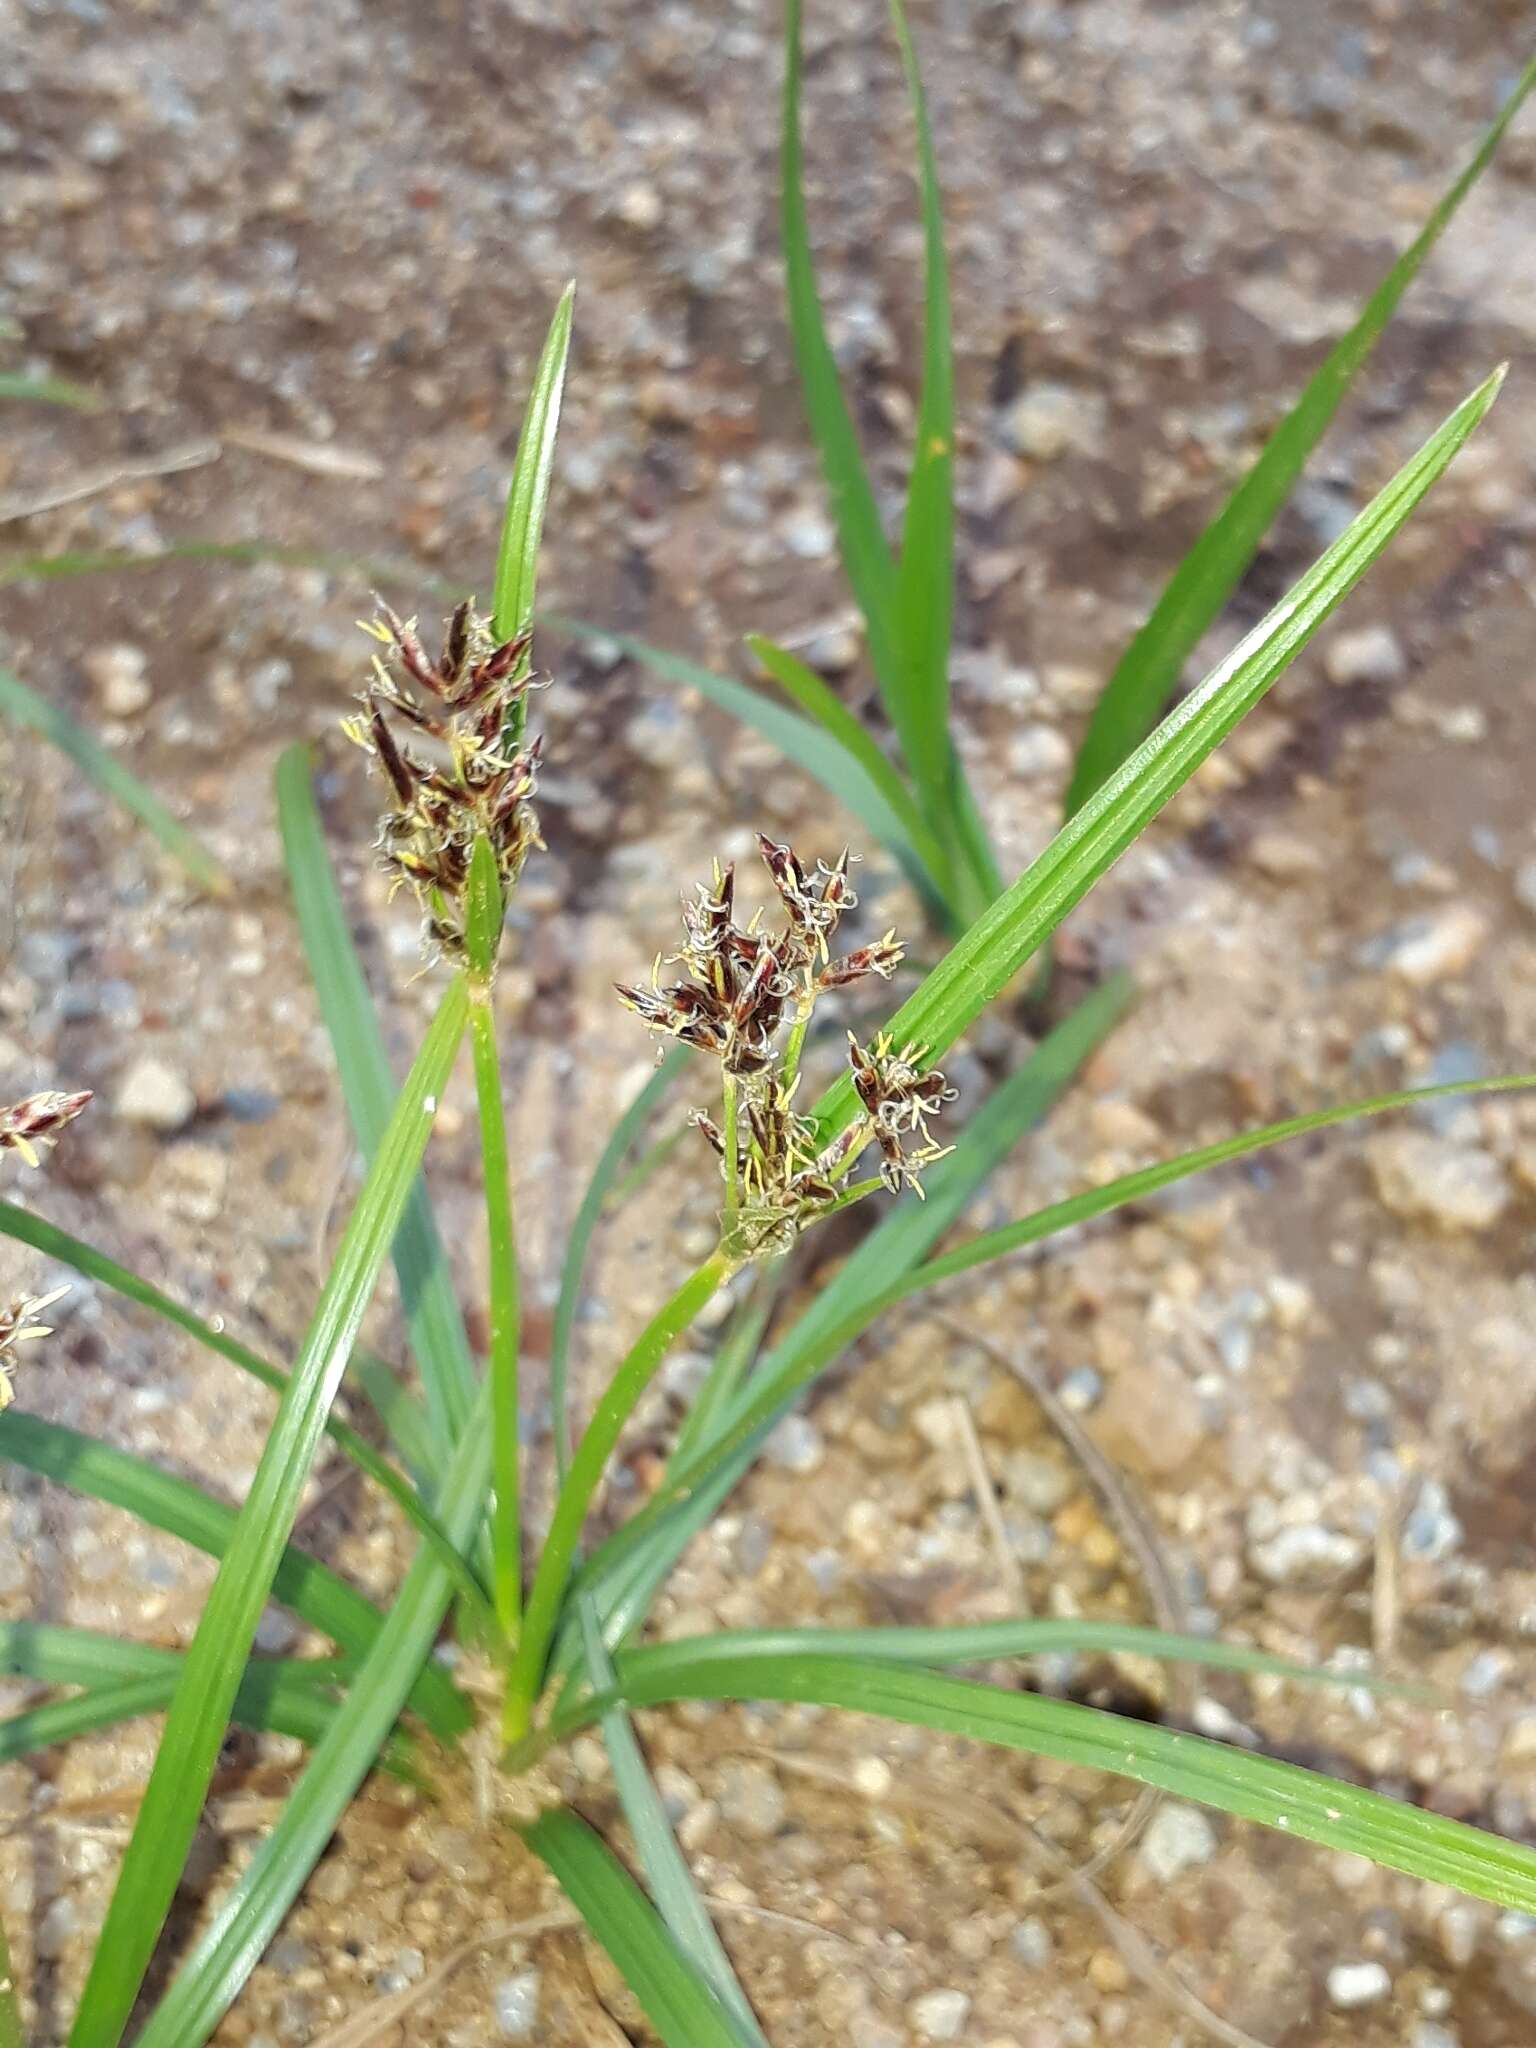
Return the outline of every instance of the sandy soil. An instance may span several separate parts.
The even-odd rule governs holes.
[[[21,330],[8,354],[100,386],[99,416],[6,408],[0,462],[6,552],[252,538],[417,560],[485,586],[529,358],[566,277],[581,294],[546,578],[551,603],[728,667],[747,629],[807,642],[864,698],[781,319],[774,214],[776,18],[763,6],[470,5],[107,11],[84,0],[53,12],[0,5],[0,311]],[[1044,842],[1091,695],[1183,545],[1472,142],[1520,56],[1508,8],[1083,4],[916,8],[947,183],[965,427],[956,699],[961,741],[1010,871]],[[1125,1660],[1046,1666],[1035,1682],[1229,1733],[1528,1839],[1533,1829],[1536,1118],[1508,1100],[1306,1145],[1127,1217],[945,1300],[947,1311],[1063,1386],[1146,1502],[1195,1621],[1303,1658],[1366,1650],[1445,1689],[1455,1711],[1209,1679],[1187,1697]],[[1344,617],[1073,924],[1081,967],[1133,966],[1141,999],[1079,1088],[977,1204],[986,1221],[1250,1122],[1375,1089],[1533,1065],[1536,980],[1530,576],[1536,408],[1535,144],[1518,135],[1418,290],[1217,635],[1224,649],[1492,362],[1514,366],[1495,419]],[[282,744],[331,733],[359,677],[358,586],[316,570],[190,566],[0,592],[6,659],[96,727],[237,873],[237,910],[197,902],[138,833],[38,743],[0,731],[5,818],[0,1090],[88,1084],[102,1102],[28,1199],[277,1354],[299,1334],[354,1166],[284,894],[269,783]],[[1055,1885],[1032,1828],[1077,1861],[1113,1837],[1124,1789],[892,1729],[798,1712],[690,1712],[650,1718],[643,1732],[775,2048],[960,2040],[980,2048],[1161,2048],[1208,2038],[1165,1974],[1272,2048],[1514,2048],[1536,2015],[1536,1932],[1525,1921],[1240,1826],[1170,1812],[1101,1881],[1154,1951],[1126,1958],[1091,1900]],[[1006,1575],[977,1506],[962,1416],[971,1418],[1035,1610],[1147,1615],[1143,1576],[1078,1464],[1007,1369],[930,1320],[882,1328],[676,1577],[659,1626],[982,1616],[1007,1611]],[[549,637],[547,854],[519,897],[520,959],[504,986],[536,1355],[581,1179],[650,1054],[607,990],[670,939],[677,892],[760,822],[830,853],[846,828],[766,747],[594,642]],[[551,1895],[452,1779],[435,1807],[370,1790],[218,2040],[260,2048],[318,2040],[347,2013],[425,1977],[496,1915],[543,1913]],[[914,384],[917,254],[900,83],[878,6],[816,0],[807,106],[827,295],[882,486],[899,481]],[[157,1731],[143,1725],[0,1769],[0,1891],[45,2042],[61,2038]],[[257,1390],[83,1286],[21,1399],[239,1497],[269,1408]],[[0,1582],[8,1612],[185,1641],[209,1578],[204,1563],[116,1514],[12,1474]],[[637,2022],[600,1957],[558,1932],[467,1954],[399,2037],[463,2048],[515,2037],[536,1999],[541,2041],[618,2042]],[[589,1387],[708,1228],[709,1182],[684,1155],[607,1237],[582,1344]],[[323,796],[367,959],[402,1057],[430,1004],[408,917],[371,875],[362,762],[328,743]],[[237,1738],[188,1889],[184,1940],[288,1782],[289,1749]],[[326,1466],[301,1534],[372,1596],[386,1597],[409,1551],[374,1501]],[[467,1076],[460,1077],[431,1167],[474,1328],[484,1321]],[[174,1132],[127,1115],[146,1058],[189,1092]],[[581,1745],[567,1767],[584,1811],[612,1815],[601,1751]],[[871,925],[916,914],[878,857],[863,875]],[[629,1468],[641,1484],[675,1393],[662,1392]],[[110,465],[120,481],[71,505],[24,513]],[[218,459],[156,477],[128,473],[212,443]],[[52,1275],[7,1253],[2,1276],[31,1289]],[[981,1041],[994,1063],[1024,1049],[1011,1025]],[[310,1647],[275,1613],[264,1646]],[[386,1302],[373,1335],[402,1355]]]

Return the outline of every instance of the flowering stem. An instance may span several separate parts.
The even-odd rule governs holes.
[[[801,1054],[810,1020],[811,1008],[809,1002],[803,1002],[792,1027],[785,1051],[782,1069],[782,1085],[786,1095],[791,1090],[797,1076]]]
[[[508,1150],[498,1055],[489,984],[473,982],[470,1019],[481,1136],[489,1251],[490,1363],[493,1479],[495,1498],[492,1526],[492,1578],[497,1620],[509,1646],[517,1644],[521,1618],[521,1577],[519,1393],[520,1303]]]
[[[734,1074],[727,1072],[722,1076],[723,1096],[723,1134],[727,1216],[733,1223],[740,1209],[741,1189],[737,1080]]]
[[[20,2011],[19,1999],[8,1941],[3,1925],[0,1923],[0,2048],[25,2048],[25,2038]]]
[[[602,1394],[558,1494],[548,1535],[533,1579],[519,1641],[509,1675],[502,1730],[507,1744],[516,1743],[528,1734],[554,1631],[572,1575],[582,1528],[609,1459],[633,1411],[666,1354],[735,1269],[724,1248],[717,1248],[652,1318]]]

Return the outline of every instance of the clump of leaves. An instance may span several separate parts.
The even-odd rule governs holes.
[[[902,957],[894,933],[840,949],[854,901],[849,854],[813,862],[765,836],[758,843],[779,909],[740,921],[729,867],[684,901],[682,946],[620,997],[676,1050],[608,1147],[568,1248],[550,1392],[557,1485],[549,1524],[524,1567],[518,1268],[501,1062],[491,998],[509,893],[538,837],[528,807],[535,748],[523,737],[533,580],[569,326],[568,300],[552,325],[519,448],[492,618],[455,611],[438,661],[392,613],[355,735],[374,753],[388,799],[380,856],[414,892],[446,985],[405,1085],[395,1094],[322,841],[306,755],[290,752],[278,770],[279,810],[298,917],[368,1173],[291,1371],[276,1367],[95,1250],[24,1210],[0,1203],[0,1229],[152,1309],[281,1395],[246,1502],[231,1514],[190,1483],[12,1407],[0,1421],[0,1456],[116,1503],[212,1552],[220,1566],[194,1639],[183,1656],[51,1627],[0,1630],[0,1665],[85,1691],[0,1726],[0,1754],[154,1709],[166,1725],[70,2036],[74,2048],[113,2048],[129,2021],[186,1860],[229,1720],[300,1734],[313,1752],[282,1813],[138,2033],[143,2048],[196,2048],[236,1996],[370,1768],[406,1768],[413,1721],[452,1750],[476,1712],[430,1654],[448,1608],[499,1677],[503,1770],[521,1776],[583,1726],[602,1730],[649,1897],[582,1820],[556,1806],[523,1830],[672,2045],[762,2043],[764,2036],[671,1831],[628,1714],[681,1699],[780,1699],[851,1708],[1105,1770],[1527,1910],[1536,1909],[1536,1856],[1518,1845],[1318,1774],[1176,1731],[948,1674],[945,1666],[1091,1644],[1307,1677],[1252,1650],[1117,1625],[1016,1620],[976,1628],[715,1633],[678,1642],[634,1644],[659,1587],[791,1404],[890,1305],[1198,1171],[1337,1121],[1471,1088],[1416,1091],[1318,1112],[1173,1159],[938,1251],[981,1178],[1051,1102],[1124,1005],[1120,988],[1099,991],[943,1146],[931,1125],[952,1096],[936,1064],[1275,679],[1404,523],[1494,401],[1496,376],[1467,399],[1285,599],[1079,809],[1053,842],[809,1101],[809,1027],[818,1003],[887,978]],[[572,1445],[565,1414],[570,1324],[595,1221],[679,1056],[713,1068],[721,1099],[696,1116],[722,1182],[718,1243],[640,1328]],[[724,1347],[651,1500],[588,1551],[591,1517],[627,1425],[668,1352],[730,1277],[840,1208],[889,1193],[902,1196],[795,1322],[762,1349],[763,1317]],[[474,1047],[492,1289],[489,1357],[477,1372],[417,1170],[465,1033]],[[302,1491],[324,1432],[388,1492],[422,1536],[417,1561],[382,1613],[290,1544]],[[386,1257],[394,1256],[425,1399],[422,1407],[356,1352],[357,1329]],[[284,1599],[337,1645],[326,1660],[265,1659],[254,1651],[255,1626],[269,1596]],[[394,1455],[383,1459],[331,1413],[349,1368],[376,1406]],[[43,1098],[15,1116],[12,1145],[34,1145],[73,1098]],[[879,1170],[853,1178],[871,1147]]]

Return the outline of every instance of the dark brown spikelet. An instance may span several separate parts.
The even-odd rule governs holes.
[[[74,1092],[42,1091],[0,1110],[0,1150],[14,1150],[32,1167],[39,1165],[38,1148],[53,1143],[61,1131],[81,1113],[92,1099],[92,1090]]]

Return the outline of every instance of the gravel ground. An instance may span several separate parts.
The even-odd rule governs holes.
[[[6,549],[149,548],[183,535],[402,556],[485,581],[528,364],[560,285],[579,278],[578,326],[545,581],[553,603],[726,667],[749,628],[808,646],[857,702],[865,689],[782,332],[774,214],[776,16],[762,6],[508,5],[30,9],[0,3],[0,312],[20,330],[8,355],[100,386],[98,416],[6,408],[0,470]],[[1010,871],[1045,841],[1092,692],[1199,521],[1465,152],[1513,76],[1515,11],[1374,5],[1080,5],[915,8],[946,173],[960,355],[962,566],[955,686],[961,742]],[[1188,1189],[945,1299],[947,1313],[1055,1387],[1147,1505],[1174,1588],[1197,1624],[1306,1659],[1366,1654],[1441,1687],[1455,1711],[1210,1677],[1185,1694],[1130,1659],[1043,1663],[1035,1683],[1263,1745],[1518,1836],[1533,1835],[1536,1115],[1512,1098],[1311,1142]],[[1494,420],[1341,620],[1073,923],[1073,964],[1135,969],[1139,1003],[1075,1092],[976,1205],[982,1223],[1239,1126],[1375,1089],[1531,1066],[1536,1031],[1536,847],[1529,595],[1536,418],[1535,145],[1518,134],[1411,302],[1210,647],[1221,652],[1493,361],[1514,365]],[[1099,1902],[1058,1877],[1114,1838],[1126,1793],[1080,1774],[813,1713],[689,1710],[647,1719],[650,1754],[776,2048],[959,2041],[980,2048],[1157,2048],[1218,2035],[1290,2048],[1515,2048],[1536,2016],[1536,1930],[1518,1917],[1174,1805],[1103,1876]],[[49,751],[1,731],[0,1091],[87,1084],[102,1099],[25,1198],[277,1354],[296,1340],[354,1175],[329,1059],[285,902],[269,783],[282,744],[332,732],[360,670],[357,585],[315,570],[183,567],[0,592],[7,658],[168,796],[238,876],[235,911],[191,899],[146,841]],[[882,1326],[687,1560],[659,1613],[663,1633],[786,1620],[964,1619],[1008,1612],[1012,1571],[1037,1613],[1150,1615],[1146,1575],[1107,1506],[1014,1369],[933,1319]],[[521,1060],[514,1107],[536,1356],[581,1178],[649,1054],[607,990],[671,939],[677,892],[759,824],[831,853],[844,826],[761,744],[591,641],[548,638],[546,834],[499,999]],[[465,2048],[518,2038],[608,2044],[639,2030],[603,1961],[570,1932],[501,1937],[432,1974],[495,1918],[519,1925],[555,1903],[451,1771],[435,1805],[369,1790],[218,2041],[309,2043],[373,1998],[431,1985],[395,2038]],[[807,96],[825,287],[881,485],[899,478],[915,379],[917,244],[899,76],[875,0],[815,0]],[[0,1892],[45,2043],[61,2038],[156,1734],[144,1725],[0,1769]],[[254,1469],[267,1402],[188,1347],[78,1285],[20,1398],[238,1497]],[[204,1563],[119,1515],[13,1476],[0,1584],[8,1612],[185,1641],[209,1579]],[[683,1156],[608,1234],[582,1344],[589,1386],[708,1229],[709,1186]],[[358,757],[329,745],[322,794],[367,958],[403,1057],[431,1002],[407,916],[368,870],[369,798]],[[295,1761],[282,1742],[232,1741],[184,1904],[183,1941],[272,1814]],[[386,1596],[407,1549],[373,1501],[327,1465],[301,1533],[370,1595]],[[432,1169],[474,1327],[484,1324],[467,1076],[458,1077]],[[562,1768],[585,1812],[614,1809],[599,1749],[579,1744]],[[1007,1021],[954,1063],[969,1092],[1023,1046]],[[878,857],[862,875],[870,926],[917,918]],[[682,1357],[635,1438],[636,1489],[693,1361]],[[998,1495],[1006,1555],[976,1507],[976,1449]],[[53,1275],[6,1253],[0,1280],[45,1290]],[[265,1648],[315,1647],[274,1611]],[[387,1301],[373,1335],[400,1355]]]

